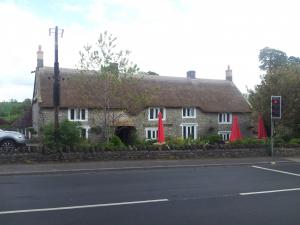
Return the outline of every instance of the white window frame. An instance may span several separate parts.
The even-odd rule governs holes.
[[[230,136],[231,132],[232,131],[218,131],[218,135],[220,135],[221,136],[223,141],[229,141]]]
[[[69,108],[68,111],[68,120],[71,121],[88,121],[88,109],[86,108]],[[74,119],[71,119],[71,110],[74,110]],[[85,119],[82,119],[82,110],[85,110]],[[78,117],[78,113],[79,111],[79,115]],[[79,120],[78,118],[79,116]]]
[[[219,113],[218,116],[218,124],[232,124],[232,113]],[[229,114],[229,121],[227,121],[227,118]],[[220,119],[220,114],[221,116],[221,122]]]
[[[159,109],[163,109],[163,116],[162,120],[166,120],[166,108],[160,107],[149,107],[148,110],[148,120],[151,121],[157,121],[158,119],[158,112],[161,110]],[[155,112],[156,109],[157,113],[157,114],[155,113],[153,114],[154,118],[150,118],[150,111],[152,108]]]
[[[145,128],[145,139],[148,140],[157,140],[158,132],[158,128],[156,127],[149,127]],[[149,130],[151,132],[151,136],[152,137],[148,138],[148,134]]]
[[[183,123],[180,125],[182,128],[182,138],[184,138],[184,127],[188,127],[186,128],[190,127],[194,127],[194,135],[193,139],[197,139],[197,130],[198,124],[196,123]]]
[[[194,107],[183,107],[182,110],[182,118],[196,118],[196,108]],[[193,116],[186,115],[188,114],[191,112],[193,112]],[[185,110],[185,114],[186,114],[184,117],[184,112]]]

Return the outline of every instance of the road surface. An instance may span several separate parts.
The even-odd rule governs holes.
[[[98,224],[109,225],[159,225],[197,225],[201,224],[214,225],[251,225],[255,224],[278,225],[295,225],[300,224],[300,163],[280,163],[276,164],[232,166],[185,167],[120,170],[111,170],[88,172],[43,174],[37,175],[10,175],[0,176],[0,224],[7,225],[49,225],[63,225],[71,224],[94,225]]]

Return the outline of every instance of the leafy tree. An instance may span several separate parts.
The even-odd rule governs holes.
[[[272,72],[276,69],[287,64],[288,60],[288,58],[285,52],[271,48],[268,47],[264,47],[266,48],[260,50],[259,57],[260,64],[259,68],[264,71],[266,71],[270,73]]]
[[[300,69],[299,58],[292,56],[288,58],[284,52],[276,50],[277,56],[279,55],[279,59],[273,60],[268,66],[265,74],[261,76],[261,83],[254,88],[254,90],[248,90],[249,96],[249,101],[252,105],[255,117],[260,112],[263,114],[266,126],[270,129],[270,101],[272,95],[278,95],[282,96],[282,119],[277,121],[276,122],[276,134],[288,138],[292,136],[300,136],[300,119],[299,115],[300,111]],[[266,57],[262,58],[260,53],[261,65],[265,64]]]
[[[107,72],[109,71],[115,75],[117,73],[130,74],[136,74],[139,70],[138,66],[129,60],[129,56],[131,52],[128,50],[120,50],[116,49],[117,47],[117,37],[115,37],[111,34],[106,31],[104,33],[100,33],[100,35],[95,45],[88,44],[82,48],[84,49],[79,52],[80,58],[80,68],[86,70],[94,70],[102,72]],[[114,65],[118,65],[117,70],[114,70]]]
[[[79,52],[80,58],[79,67],[83,70],[94,71],[95,75],[100,79],[103,84],[103,88],[101,92],[104,104],[103,109],[104,120],[102,125],[103,129],[103,135],[106,141],[108,141],[112,131],[111,127],[118,118],[122,116],[122,113],[114,113],[111,109],[111,100],[120,95],[116,92],[122,93],[122,99],[118,99],[123,108],[123,112],[125,112],[136,106],[141,106],[146,99],[146,93],[137,93],[132,91],[137,87],[139,82],[142,77],[134,76],[139,70],[138,66],[129,60],[130,51],[126,50],[117,50],[117,38],[105,31],[104,33],[101,33],[95,45],[89,45],[84,46],[83,50]]]

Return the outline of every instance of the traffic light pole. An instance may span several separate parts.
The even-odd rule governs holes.
[[[273,139],[274,133],[274,122],[272,118],[271,119],[271,157],[275,156],[274,155],[274,137]]]
[[[281,96],[271,96],[271,155],[273,158],[274,154],[274,140],[275,120],[277,120],[281,119]]]

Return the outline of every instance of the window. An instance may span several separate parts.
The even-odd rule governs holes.
[[[158,120],[158,112],[161,112],[162,114],[162,119],[165,120],[166,116],[166,112],[165,108],[154,107],[150,107],[148,110],[148,120]]]
[[[195,124],[184,124],[180,125],[182,126],[182,137],[185,139],[189,138],[196,139],[197,137],[197,126],[199,125]]]
[[[231,132],[229,131],[219,131],[218,134],[219,135],[221,136],[223,141],[228,141],[230,137]]]
[[[188,108],[183,108],[182,111],[182,118],[196,118],[196,108],[192,107]]]
[[[232,114],[230,113],[219,113],[218,118],[219,125],[220,124],[231,124],[232,122]]]
[[[88,118],[88,109],[80,108],[73,108],[68,110],[68,117],[70,121],[86,121],[88,120],[87,116]]]
[[[146,139],[149,140],[156,140],[158,135],[158,128],[147,128],[145,129],[146,135]]]

